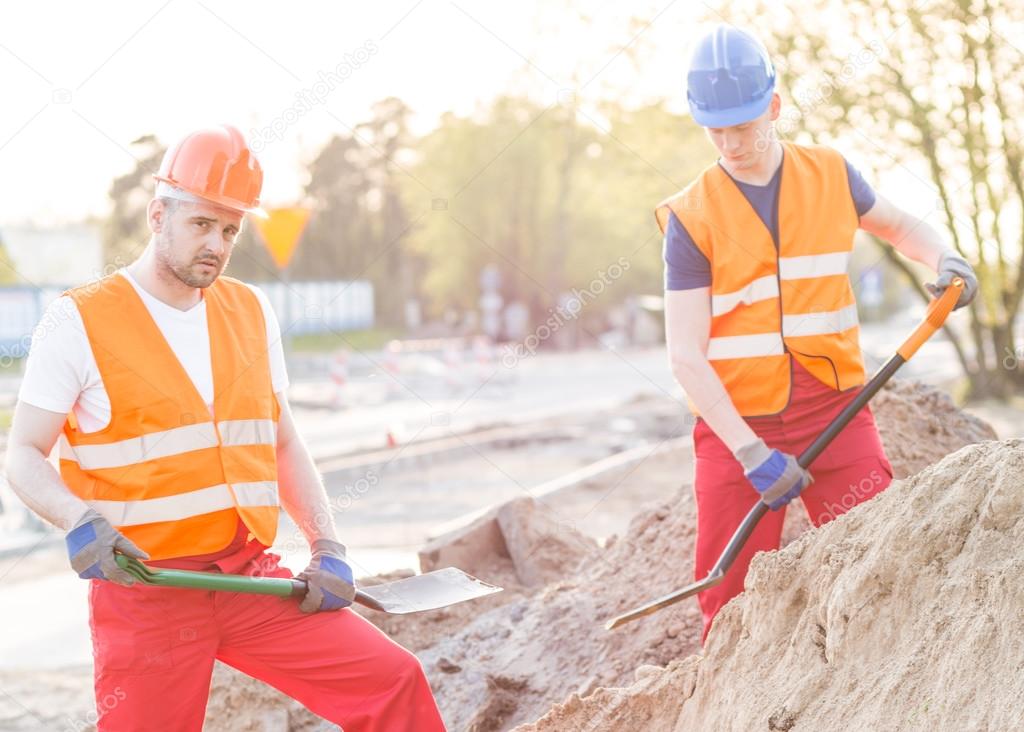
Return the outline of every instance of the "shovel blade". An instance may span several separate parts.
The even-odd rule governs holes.
[[[405,614],[442,608],[502,591],[501,587],[494,586],[453,567],[439,570],[369,587],[363,586],[358,589],[356,601],[370,608],[393,614]]]

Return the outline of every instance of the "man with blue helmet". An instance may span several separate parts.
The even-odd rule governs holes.
[[[694,120],[703,127],[721,157],[685,189],[659,204],[655,214],[665,238],[666,335],[673,371],[698,416],[694,431],[697,526],[695,578],[703,580],[750,509],[760,500],[773,509],[762,519],[722,583],[699,595],[706,635],[718,610],[740,591],[753,554],[779,546],[786,504],[799,495],[815,527],[885,490],[893,476],[870,409],[865,407],[814,463],[814,479],[795,459],[854,396],[865,380],[855,298],[847,272],[855,232],[861,228],[891,243],[900,253],[937,271],[938,279],[928,289],[937,297],[957,275],[967,283],[956,307],[966,306],[976,294],[977,281],[968,263],[948,247],[936,229],[877,194],[837,150],[821,145],[799,145],[778,139],[773,124],[781,112],[775,69],[765,48],[752,34],[721,24],[698,40],[687,73],[687,99]]]

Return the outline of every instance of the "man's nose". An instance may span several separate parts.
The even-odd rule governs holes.
[[[225,253],[227,244],[224,239],[219,230],[217,230],[208,235],[204,243],[206,249],[219,258]]]

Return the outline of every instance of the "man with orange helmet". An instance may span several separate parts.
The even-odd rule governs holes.
[[[698,417],[694,430],[697,523],[695,577],[704,580],[747,513],[760,499],[772,509],[759,523],[722,583],[699,594],[705,637],[719,609],[743,589],[744,576],[754,553],[779,547],[786,505],[799,495],[815,527],[885,490],[893,476],[870,409],[865,407],[813,464],[814,483],[795,458],[855,396],[864,379],[856,303],[847,270],[856,230],[863,229],[891,242],[899,252],[939,273],[931,292],[937,296],[958,276],[966,280],[957,307],[968,305],[978,289],[970,264],[953,252],[931,226],[875,193],[838,151],[821,145],[799,145],[778,140],[773,127],[782,103],[775,89],[775,70],[763,45],[747,32],[722,24],[698,40],[687,75],[687,96],[693,119],[702,126],[721,157],[685,189],[656,206],[656,217],[665,239],[666,334],[673,371]]]
[[[258,215],[263,170],[240,132],[227,125],[195,131],[166,152],[147,213],[152,236],[142,255],[123,270],[67,292],[50,307],[32,345],[9,440],[7,472],[11,485],[32,510],[68,532],[66,541],[72,567],[91,583],[89,597],[99,730],[201,730],[214,661],[218,659],[283,691],[347,732],[445,729],[418,659],[347,608],[355,594],[353,574],[338,538],[322,481],[294,423],[286,396],[287,378],[278,324],[266,297],[259,289],[223,275],[246,212]],[[138,585],[115,562],[115,550],[160,567],[279,577],[292,576],[268,550],[275,538],[282,506],[311,543],[311,563],[301,574],[309,589],[301,604],[280,598]],[[45,459],[59,439],[60,475]]]

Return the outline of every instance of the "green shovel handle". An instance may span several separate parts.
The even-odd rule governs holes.
[[[306,583],[301,579],[242,576],[217,573],[170,569],[153,569],[146,566],[136,559],[117,553],[116,558],[117,564],[143,583],[158,586],[269,595],[284,597],[303,597],[306,593]]]

